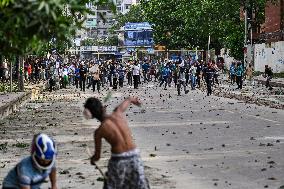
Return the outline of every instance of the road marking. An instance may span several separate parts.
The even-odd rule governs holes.
[[[135,123],[136,122],[132,123],[129,124],[131,128],[144,127],[163,127],[180,126],[199,125],[200,125],[201,122],[203,125],[214,124],[222,124],[231,123],[233,122],[225,121],[199,121],[185,120],[185,122],[153,122],[149,123],[145,122]]]
[[[166,155],[159,155],[158,153],[156,157],[148,157],[147,152],[143,151],[143,153],[141,153],[142,160],[146,162],[153,161],[170,161],[174,162],[178,160],[202,160],[215,159],[226,156],[227,157],[244,157],[255,156],[255,153],[263,153],[265,149],[248,149],[244,150],[235,150],[221,151],[217,151],[198,153],[190,153],[186,155],[172,155],[174,154]],[[59,162],[64,162],[65,165],[67,162],[82,164],[82,162],[88,162],[88,156],[83,154],[82,154],[81,158],[77,159],[66,159],[66,157],[58,155],[57,160]],[[12,158],[2,158],[1,157],[0,162],[5,162],[13,160],[13,162],[18,161],[23,157],[14,157]],[[100,162],[108,161],[110,157],[109,155],[108,157],[104,157],[100,159]],[[276,151],[278,150],[274,150],[272,151]]]
[[[196,125],[200,125],[201,122],[203,125],[218,124],[225,124],[232,123],[234,122],[226,121],[205,121],[205,122],[201,120],[194,121],[190,120],[185,120],[185,122],[171,122],[173,121],[165,122],[130,122],[129,125],[130,128],[147,127],[164,127],[177,126]],[[82,129],[96,129],[99,125],[99,123],[89,124],[84,123],[79,126],[81,130]],[[70,129],[74,128],[78,128],[78,125],[72,125],[68,127]]]
[[[270,136],[268,137],[264,137],[265,140],[284,140],[284,136]]]
[[[170,111],[168,110],[158,110],[154,112],[161,113],[166,113],[181,112],[190,112],[188,111],[192,112],[190,111],[194,112],[198,112],[203,111],[205,110],[191,110],[177,109],[171,109]]]
[[[223,110],[232,114],[233,114],[237,113],[242,115],[245,116],[252,117],[256,119],[267,121],[275,123],[279,123],[279,121],[277,121],[269,119],[259,116],[252,115],[248,114],[244,114],[240,112],[235,112],[228,110]]]

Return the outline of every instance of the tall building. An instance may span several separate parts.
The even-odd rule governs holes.
[[[126,14],[130,9],[131,6],[134,5],[138,4],[139,2],[139,0],[118,0],[120,5],[118,9],[122,14]]]
[[[77,54],[84,49],[83,52],[85,54],[95,54],[99,52],[95,51],[89,46],[99,46],[100,42],[109,38],[114,34],[111,34],[109,30],[115,23],[115,16],[111,9],[107,6],[96,6],[90,2],[85,5],[95,13],[94,15],[87,15],[83,24],[84,29],[78,30],[74,42],[75,47],[73,51]],[[125,14],[129,11],[131,6],[139,3],[139,0],[116,0],[116,4],[117,12],[120,13]],[[116,46],[118,44],[111,44]]]
[[[110,35],[108,30],[111,28],[114,22],[114,15],[110,8],[106,6],[97,6],[93,5],[91,2],[85,5],[90,9],[96,13],[93,15],[87,15],[87,17],[83,25],[84,29],[77,31],[76,37],[75,42],[76,40],[76,46],[78,46],[79,42],[88,39],[98,40],[102,40],[108,38]]]
[[[265,9],[265,22],[263,26],[263,35],[261,35],[261,38],[267,42],[270,42],[283,41],[284,39],[284,0],[277,0],[275,1],[267,1]]]

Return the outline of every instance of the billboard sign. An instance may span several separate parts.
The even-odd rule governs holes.
[[[117,46],[81,46],[81,51],[85,51],[98,52],[117,52]]]
[[[124,29],[124,46],[134,46],[145,47],[145,46],[149,47],[153,46],[154,42],[153,37],[153,31],[150,24],[146,22],[142,23],[126,23]]]

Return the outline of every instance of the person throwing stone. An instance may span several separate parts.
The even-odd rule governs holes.
[[[84,105],[84,114],[85,118],[90,119],[95,118],[101,122],[100,126],[94,131],[95,152],[91,159],[91,164],[94,165],[100,158],[102,142],[103,137],[111,146],[111,150],[112,154],[108,164],[107,180],[106,178],[104,185],[104,189],[148,189],[150,188],[147,180],[144,174],[144,170],[143,163],[140,156],[139,151],[134,144],[130,128],[128,127],[128,123],[124,114],[131,103],[139,107],[141,104],[137,97],[130,97],[125,100],[117,107],[114,110],[111,115],[107,115],[105,106],[96,98],[92,97],[87,99]]]

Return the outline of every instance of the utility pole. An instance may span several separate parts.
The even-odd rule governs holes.
[[[207,56],[207,63],[208,63],[211,57],[209,56],[211,56],[210,53],[210,49],[211,37],[209,33],[208,42],[208,49],[207,53],[208,51]]]
[[[244,44],[244,65],[242,65],[246,67],[246,63],[247,49],[247,32],[248,34],[247,29],[247,8],[245,5],[244,10],[245,8],[244,12],[245,16],[244,14],[245,18],[245,29]]]
[[[13,75],[12,70],[13,72],[13,65],[12,67],[13,63],[12,65],[13,61],[14,60],[10,60],[10,94],[12,91],[12,79]]]

